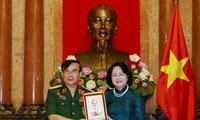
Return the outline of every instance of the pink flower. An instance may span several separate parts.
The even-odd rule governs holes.
[[[144,62],[140,61],[139,64],[139,66],[143,68],[147,68],[147,64]]]
[[[96,90],[99,92],[105,92],[105,90],[107,89],[102,86],[101,86]]]
[[[89,79],[92,79],[90,80],[94,79],[94,75],[92,74],[90,74],[89,77]]]
[[[55,76],[55,72],[52,72],[52,76]]]
[[[136,78],[138,79],[135,79],[135,83],[138,83],[136,84],[140,83],[140,79]]]
[[[61,81],[60,77],[59,79],[58,77],[55,81],[56,83],[60,83]]]
[[[93,71],[88,67],[83,67],[82,72],[84,75],[88,75]]]
[[[145,82],[143,82],[142,85],[143,88],[145,88],[149,85]]]
[[[106,77],[107,75],[106,71],[102,70],[98,72],[98,78],[102,79]]]

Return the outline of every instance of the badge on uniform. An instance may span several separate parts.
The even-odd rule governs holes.
[[[62,89],[62,94],[65,94],[66,92],[66,88]]]
[[[63,100],[67,100],[66,96],[62,95],[61,96],[60,94],[59,99]]]
[[[58,95],[59,99],[63,100],[67,100],[66,96],[62,95],[59,89],[58,91],[57,89],[56,94]],[[62,90],[62,92],[63,92],[63,91]]]

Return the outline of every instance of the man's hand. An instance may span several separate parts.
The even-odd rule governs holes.
[[[51,114],[53,115],[48,116],[48,120],[72,120],[74,119],[67,118],[60,115],[55,114]]]
[[[85,117],[86,117],[85,111],[85,107],[82,107],[82,112]]]

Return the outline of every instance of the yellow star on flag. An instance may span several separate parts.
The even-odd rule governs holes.
[[[176,57],[172,51],[170,49],[170,58],[169,65],[166,65],[161,67],[161,71],[167,74],[168,74],[167,88],[169,88],[173,82],[174,82],[176,78],[180,78],[182,80],[188,81],[189,83],[189,81],[182,68],[183,68],[188,60],[188,57],[181,59],[183,60],[178,61]]]

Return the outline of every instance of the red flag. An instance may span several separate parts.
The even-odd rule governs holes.
[[[170,120],[196,120],[196,103],[195,90],[194,81],[191,68],[186,46],[183,32],[179,15],[177,2],[175,4],[172,19],[170,28],[167,41],[166,48],[164,55],[160,72],[157,85],[157,91],[156,98],[158,103],[168,118]]]

